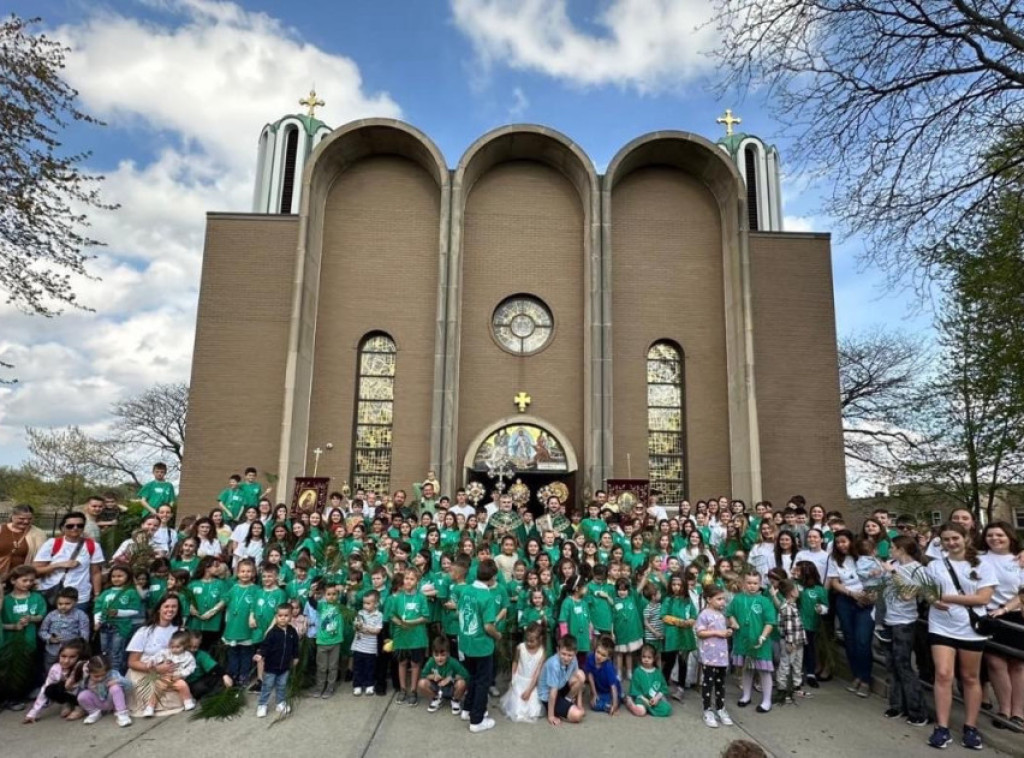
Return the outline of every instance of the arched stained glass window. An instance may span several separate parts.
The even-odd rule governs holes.
[[[353,488],[373,489],[378,492],[389,492],[392,455],[394,388],[396,361],[396,345],[389,335],[378,333],[365,337],[359,349],[359,369],[353,447]]]
[[[685,435],[683,354],[679,347],[672,342],[658,341],[650,347],[647,358],[648,442],[648,456],[649,476],[651,487],[662,491],[662,502],[675,504],[686,498],[685,463]]]

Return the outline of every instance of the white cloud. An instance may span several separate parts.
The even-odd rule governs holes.
[[[783,219],[783,230],[787,232],[807,232],[822,231],[816,219],[812,216],[785,215]]]
[[[366,93],[355,62],[307,44],[273,18],[244,10],[234,3],[203,0],[155,0],[149,4],[172,13],[164,26],[100,10],[78,25],[61,27],[50,35],[72,46],[65,77],[80,93],[83,108],[107,121],[111,133],[132,133],[132,143],[146,143],[152,155],[124,157],[103,184],[104,200],[121,204],[119,211],[90,213],[91,235],[106,242],[88,268],[99,280],[76,280],[79,301],[96,312],[69,311],[55,319],[32,318],[0,303],[0,359],[15,365],[16,385],[0,386],[0,464],[16,463],[24,457],[23,427],[78,424],[85,428],[102,428],[112,402],[159,382],[189,380],[206,211],[213,210],[249,210],[258,135],[264,123],[300,109],[297,102],[315,79],[328,106],[319,114],[332,126],[366,116],[399,116],[400,108],[386,93]]]
[[[712,64],[706,53],[713,47],[718,35],[709,22],[712,5],[704,0],[611,0],[590,22],[601,30],[598,34],[582,29],[569,15],[567,0],[450,0],[455,24],[471,41],[482,65],[502,64],[518,70],[534,71],[560,80],[579,85],[616,85],[646,92],[675,89],[709,70]]]

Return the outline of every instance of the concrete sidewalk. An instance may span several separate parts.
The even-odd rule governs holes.
[[[387,758],[410,755],[457,756],[496,750],[516,756],[586,755],[658,756],[680,754],[714,757],[733,739],[744,738],[759,742],[771,755],[813,758],[882,755],[912,758],[937,754],[925,744],[931,730],[883,719],[886,702],[876,697],[862,699],[849,694],[838,681],[823,685],[814,698],[764,714],[735,707],[736,691],[730,686],[727,705],[737,726],[708,729],[701,721],[699,694],[690,690],[683,705],[673,702],[674,713],[667,719],[636,718],[624,712],[614,717],[590,713],[583,725],[553,728],[543,722],[535,725],[511,724],[492,708],[498,724],[494,730],[475,736],[445,707],[436,714],[427,714],[425,700],[416,709],[394,703],[390,697],[354,698],[346,688],[329,701],[302,699],[292,716],[272,726],[273,715],[258,721],[254,716],[255,698],[250,696],[248,709],[242,717],[225,723],[189,721],[185,715],[135,722],[131,727],[119,729],[110,715],[94,726],[62,722],[52,706],[36,725],[21,726],[22,713],[0,713],[0,741],[4,756],[40,758],[148,758],[236,756],[306,755],[313,753],[356,758]],[[988,755],[1024,755],[1024,735],[999,735],[1004,753],[986,744]],[[983,718],[982,733],[987,738],[993,731]],[[956,742],[949,752],[966,752]]]

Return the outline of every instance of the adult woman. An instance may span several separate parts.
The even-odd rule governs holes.
[[[31,506],[25,504],[15,505],[11,511],[10,522],[6,524],[0,524],[0,582],[4,581],[12,570],[23,564],[31,563],[32,559],[47,539],[44,531],[33,525],[34,511]]]
[[[977,533],[977,526],[972,512],[966,508],[956,508],[951,511],[948,522],[957,524],[964,528],[968,533],[969,539],[972,543],[976,543]],[[943,549],[941,539],[941,535],[935,530],[931,541],[925,551],[926,556],[932,560],[943,558]]]
[[[61,521],[62,533],[60,537],[48,539],[39,549],[33,561],[39,580],[38,588],[42,592],[57,587],[74,587],[78,592],[78,607],[88,613],[90,599],[99,594],[102,588],[101,569],[105,559],[99,542],[84,539],[85,513],[72,511],[64,515]]]
[[[954,670],[958,669],[964,702],[964,717],[963,746],[972,749],[982,749],[982,739],[976,727],[982,696],[980,673],[985,638],[971,627],[969,609],[981,611],[991,602],[997,581],[990,566],[981,562],[972,543],[970,532],[960,524],[949,522],[940,527],[939,534],[946,557],[931,562],[927,568],[928,577],[940,588],[939,600],[931,605],[928,616],[928,639],[935,671],[934,690],[936,726],[929,740],[931,747],[944,748],[952,743],[949,721],[953,692]]]
[[[218,509],[214,509],[209,513],[208,517],[213,525],[215,534],[223,549],[231,540],[232,529],[224,520],[224,513]]]
[[[223,549],[222,545],[218,537],[212,519],[205,517],[197,520],[195,526],[195,536],[198,541],[199,545],[197,553],[200,558],[207,556],[217,557],[221,557]]]
[[[157,516],[159,520],[158,528],[153,532],[150,544],[157,557],[165,557],[171,554],[178,540],[178,534],[172,523],[174,514],[172,506],[168,505],[160,505],[157,510]]]
[[[997,581],[991,600],[986,607],[989,615],[1017,625],[1024,624],[1021,612],[1021,600],[1018,590],[1024,586],[1024,574],[1016,557],[1021,547],[1012,526],[1006,522],[998,521],[986,525],[981,536],[986,552],[980,556],[982,562],[991,569]],[[1024,660],[1005,656],[993,648],[985,648],[984,659],[999,708],[998,715],[1010,720],[1024,728]],[[993,641],[1013,646],[1019,646],[1019,632],[1000,624],[994,631]]]
[[[774,560],[773,567],[781,569],[786,572],[787,576],[791,575],[793,566],[798,552],[795,539],[793,533],[783,528],[778,534],[775,540],[774,547]]]
[[[884,561],[889,559],[890,555],[890,538],[884,525],[877,519],[873,517],[869,517],[864,520],[862,527],[861,539],[866,538],[870,539],[874,542],[876,551],[877,558]]]
[[[678,552],[678,557],[683,567],[686,568],[698,558],[703,556],[706,560],[708,565],[714,565],[714,556],[705,543],[703,536],[699,530],[692,530],[687,539],[687,544],[683,549]]]
[[[819,504],[814,504],[809,510],[809,527],[819,529],[823,536],[831,531],[827,524],[825,508]]]
[[[757,540],[748,553],[748,561],[752,564],[762,577],[762,583],[766,582],[766,574],[774,565],[775,555],[775,527],[771,520],[766,518],[759,524]]]
[[[836,612],[844,637],[844,647],[854,680],[847,690],[863,698],[869,697],[873,663],[871,646],[874,624],[872,616],[873,598],[865,591],[856,570],[857,554],[854,535],[847,529],[835,531],[832,556],[828,563],[827,586],[836,593]]]
[[[131,689],[135,702],[134,708],[144,717],[152,716],[156,711],[165,716],[182,710],[182,700],[172,687],[161,693],[154,710],[147,705],[147,697],[140,695],[140,690],[146,695],[156,684],[152,675],[168,676],[175,670],[175,664],[171,662],[153,664],[153,659],[168,648],[171,636],[182,627],[182,618],[180,600],[176,594],[167,594],[152,611],[147,624],[135,632],[128,644],[128,678],[133,685]]]
[[[257,520],[250,523],[248,531],[244,540],[236,546],[233,555],[234,560],[233,567],[237,567],[238,563],[245,558],[251,558],[258,567],[262,561],[262,557],[265,543],[264,536],[264,531],[265,527],[261,521]]]
[[[133,557],[141,545],[151,547],[153,536],[160,525],[160,519],[155,515],[148,515],[142,519],[138,530],[130,537],[124,540],[115,551],[112,557],[112,562],[127,564],[132,562]]]
[[[806,560],[814,564],[818,571],[819,577],[824,577],[826,572],[826,565],[828,561],[828,552],[823,546],[824,540],[824,536],[820,529],[816,527],[809,528],[805,538],[806,546],[797,553],[796,560],[797,562]]]

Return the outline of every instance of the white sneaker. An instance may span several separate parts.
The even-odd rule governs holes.
[[[126,727],[132,725],[132,719],[127,711],[123,711],[116,714],[116,722],[119,727]]]
[[[101,719],[103,714],[102,711],[97,710],[89,713],[83,720],[83,724],[89,725],[94,724]]]
[[[501,693],[497,687],[492,685],[488,690],[490,697],[499,697]]]
[[[285,702],[281,702],[276,705],[275,709],[276,713],[285,715],[289,714],[291,710],[289,705]]]
[[[150,718],[154,716],[155,710],[153,706],[147,705],[143,710],[141,716],[144,718]]]
[[[433,713],[437,712],[440,708],[443,702],[443,698],[439,696],[432,700],[428,705],[427,710],[428,713]]]
[[[496,722],[492,719],[486,717],[478,724],[470,724],[469,731],[472,733],[479,733],[493,728],[496,726]]]
[[[469,708],[462,708],[460,716],[463,721],[471,721],[471,714]],[[484,719],[485,720],[489,718],[489,712],[485,710]]]
[[[718,728],[719,724],[717,720],[713,711],[708,710],[703,712],[703,721],[706,726],[712,728]]]
[[[366,687],[363,692],[367,696],[373,696],[375,693],[374,686],[369,686],[371,687]]]
[[[196,701],[192,699],[188,699],[183,702],[183,707],[185,711],[193,711],[196,707]]]
[[[460,715],[462,711],[461,704],[457,700],[453,699],[450,703],[451,707],[451,711],[453,715]]]
[[[267,716],[268,711],[268,707],[265,705],[258,705],[256,712],[256,718],[263,718]]]
[[[721,724],[725,726],[732,726],[734,723],[727,711],[724,708],[717,711],[716,714]]]
[[[357,697],[362,696],[363,692],[362,688],[360,687],[354,687],[353,690],[352,694]]]

